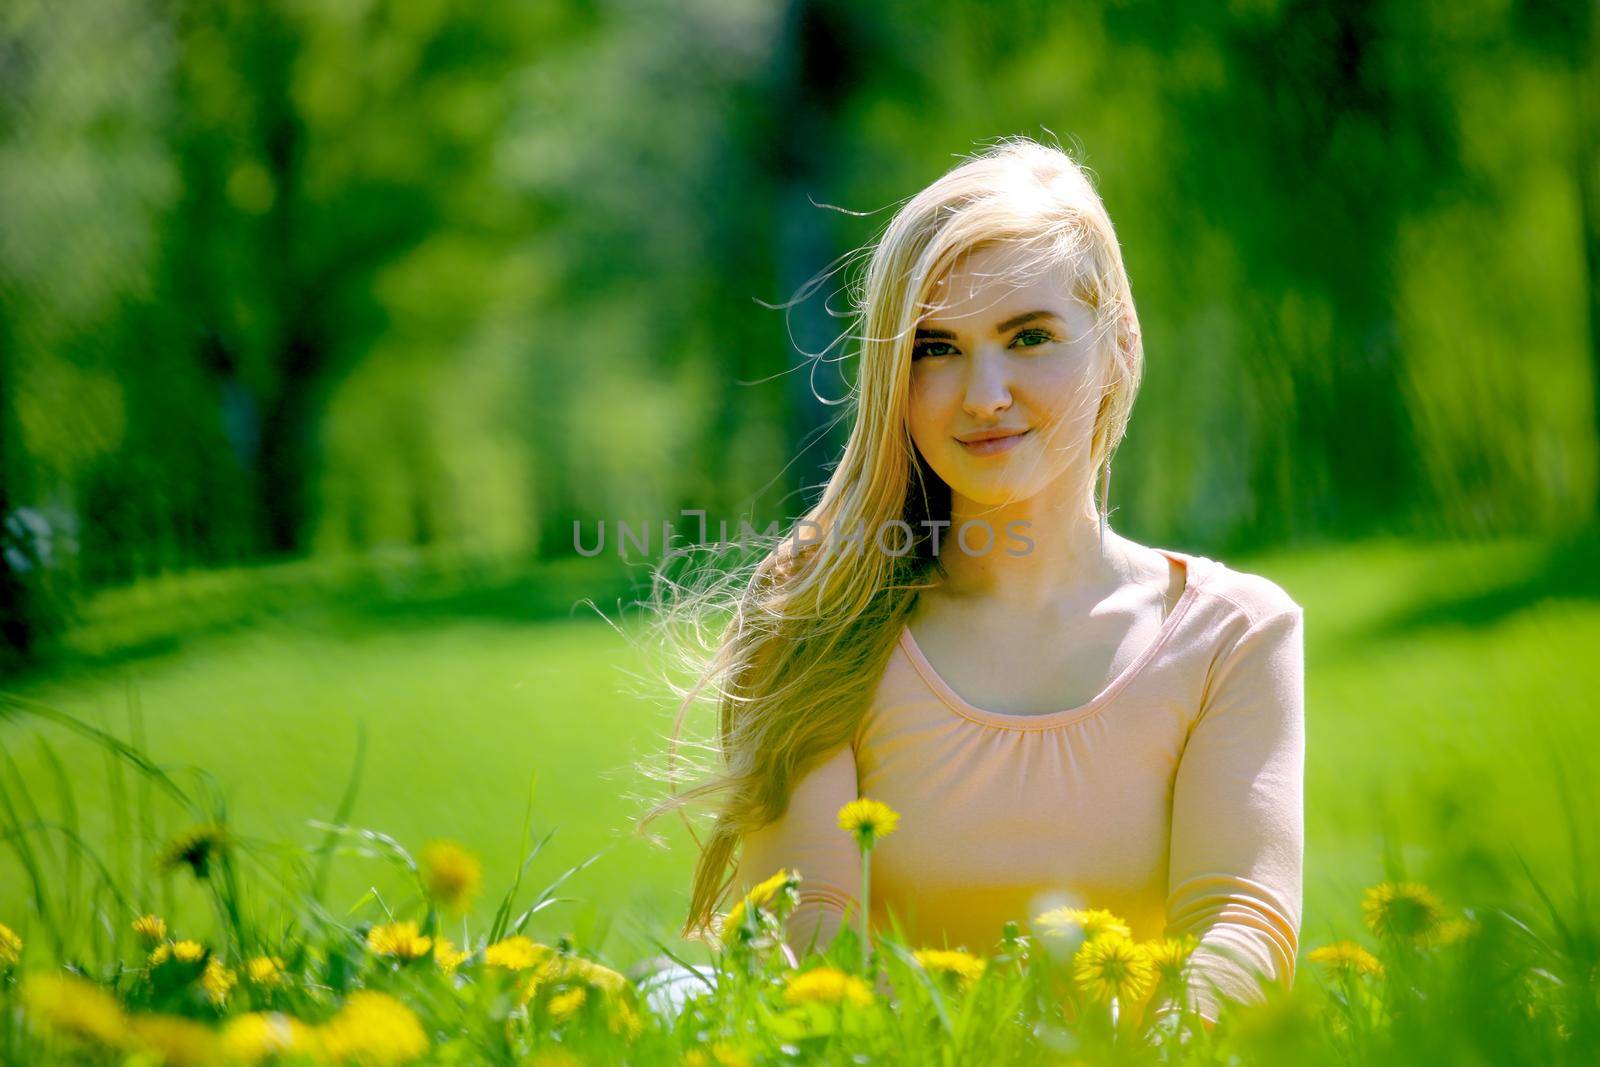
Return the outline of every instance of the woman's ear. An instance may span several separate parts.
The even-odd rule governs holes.
[[[1141,337],[1138,321],[1131,307],[1121,315],[1118,331],[1118,338],[1119,346],[1126,357],[1130,359],[1134,358],[1139,351]]]
[[[1100,377],[1102,410],[1110,402],[1125,367],[1119,367],[1119,358],[1118,351],[1124,344],[1121,331],[1119,329],[1117,348],[1102,347],[1101,352]],[[1125,364],[1126,354],[1124,349],[1123,360]]]

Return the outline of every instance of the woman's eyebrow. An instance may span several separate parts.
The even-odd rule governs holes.
[[[997,325],[994,329],[995,334],[1002,334],[1028,322],[1043,318],[1059,318],[1054,312],[1047,310],[1037,310],[1019,314]],[[952,332],[947,330],[918,328],[915,333],[915,339],[940,339],[953,340],[957,336]]]

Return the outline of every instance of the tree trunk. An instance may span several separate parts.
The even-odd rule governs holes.
[[[1594,3],[1585,4],[1576,72],[1577,123],[1575,157],[1582,229],[1589,333],[1589,351],[1595,440],[1600,451],[1600,16],[1596,16]],[[1600,526],[1600,478],[1596,479],[1591,514],[1592,521]]]
[[[4,337],[0,333],[0,671],[8,671],[29,662],[34,655],[37,636],[30,605],[25,573],[15,565],[28,557],[24,545],[11,535],[10,515],[15,503],[12,496],[13,472],[21,468],[20,460],[12,451],[13,426],[10,386],[13,379],[8,356],[9,348]]]

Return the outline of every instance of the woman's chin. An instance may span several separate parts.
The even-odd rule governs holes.
[[[996,477],[991,479],[967,481],[952,485],[953,492],[976,505],[988,507],[1002,507],[1035,496],[1038,490],[1013,478]]]

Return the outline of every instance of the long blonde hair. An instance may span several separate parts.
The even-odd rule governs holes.
[[[708,840],[700,840],[684,936],[716,935],[715,919],[735,874],[735,849],[743,837],[782,816],[794,784],[839,746],[850,743],[919,592],[942,578],[929,524],[950,519],[950,489],[926,464],[912,442],[907,423],[912,338],[933,284],[973,251],[1007,241],[1033,251],[1018,270],[1063,270],[1074,296],[1095,313],[1094,343],[1114,370],[1097,412],[1089,470],[1100,473],[1102,522],[1110,460],[1124,433],[1142,372],[1142,344],[1120,248],[1101,199],[1080,164],[1058,148],[1014,136],[970,156],[903,204],[871,245],[864,284],[852,286],[853,322],[858,323],[860,373],[847,401],[854,420],[845,450],[817,504],[786,533],[757,535],[758,550],[733,567],[712,566],[680,583],[662,566],[652,577],[651,617],[693,682],[665,681],[679,698],[665,776],[673,792],[640,817],[638,831],[660,815],[708,797],[718,801]],[[679,791],[695,774],[677,766],[684,717],[695,701],[708,698],[719,706],[716,741],[695,746],[712,755],[705,780]]]

